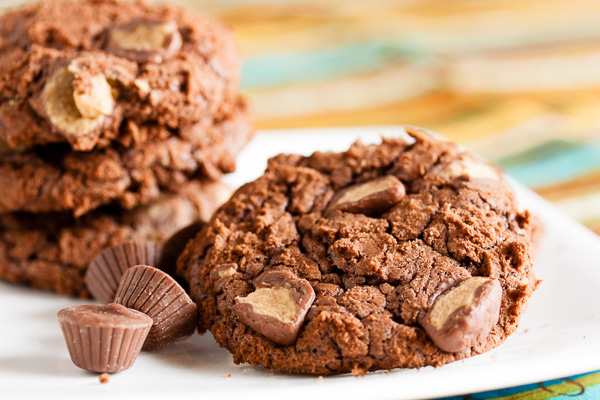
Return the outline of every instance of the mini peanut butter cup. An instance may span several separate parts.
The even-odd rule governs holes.
[[[439,295],[431,308],[419,321],[433,342],[442,350],[454,353],[464,351],[476,345],[486,338],[498,320],[502,299],[502,288],[498,280],[485,277],[470,277]]]
[[[139,63],[145,63],[149,62],[160,63],[173,57],[179,52],[182,46],[182,38],[177,25],[174,21],[158,21],[147,19],[137,19],[125,25],[111,29],[106,50],[120,57],[124,57]]]
[[[255,278],[255,286],[256,290],[245,297],[236,297],[233,311],[242,322],[268,338],[281,345],[292,345],[297,338],[305,317],[315,298],[315,291],[307,280],[299,278],[289,271],[267,271]]]
[[[176,269],[177,260],[178,258],[184,250],[188,242],[195,237],[205,224],[203,221],[197,221],[181,229],[174,234],[163,244],[161,253],[160,260],[157,266],[162,270],[174,278],[182,287],[187,288],[187,282],[178,275]]]
[[[143,346],[143,350],[152,351],[177,341],[187,338],[195,332],[197,314],[196,305],[181,286],[169,275],[159,269],[144,265],[138,265],[127,270],[124,274],[115,296],[115,302],[144,313],[153,319],[153,325]]]
[[[120,243],[105,249],[93,259],[88,268],[84,279],[87,286],[88,290],[94,298],[103,303],[112,303],[122,275],[126,270],[135,265],[158,265],[160,254],[160,244],[149,241],[138,240]]]
[[[394,176],[388,175],[369,181],[353,185],[340,191],[335,195],[330,204],[327,211],[329,213],[337,210],[354,213],[363,213],[370,216],[381,215],[404,197],[406,192],[404,186],[400,180]]]
[[[152,326],[153,320],[143,313],[129,309],[119,304],[112,303],[105,305],[86,305],[67,308],[58,312],[57,316],[66,341],[67,347],[73,362],[78,367],[89,371],[101,373],[113,373],[122,371],[132,367]]]

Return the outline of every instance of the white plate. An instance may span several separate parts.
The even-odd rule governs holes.
[[[234,365],[228,352],[218,347],[210,335],[199,336],[154,353],[142,353],[132,369],[112,376],[109,384],[99,385],[97,375],[80,370],[71,363],[56,317],[57,310],[85,302],[0,283],[0,397],[6,400],[20,397],[53,399],[110,398],[163,398],[219,396],[268,399],[319,398],[329,395],[346,399],[405,399],[437,397],[495,389],[546,380],[600,369],[600,240],[592,233],[562,214],[542,199],[520,185],[516,185],[523,204],[541,217],[546,226],[546,233],[535,267],[537,275],[543,282],[532,298],[519,330],[501,346],[485,354],[438,368],[427,367],[420,370],[397,370],[390,373],[375,373],[359,378],[346,375],[319,379],[315,377],[280,374],[245,365]],[[343,150],[358,137],[370,142],[378,142],[380,133],[391,136],[404,134],[400,127],[369,127],[365,128],[281,131],[260,133],[240,156],[237,172],[226,180],[236,186],[261,175],[268,157],[281,152],[311,153],[316,150]]]

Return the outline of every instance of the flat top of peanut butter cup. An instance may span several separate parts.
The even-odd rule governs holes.
[[[124,305],[113,303],[103,305],[85,305],[70,307],[62,310],[57,313],[59,321],[87,326],[104,326],[130,328],[137,328],[147,326],[152,324],[152,318],[143,313],[123,306]]]

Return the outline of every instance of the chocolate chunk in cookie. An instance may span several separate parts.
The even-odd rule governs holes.
[[[362,213],[368,215],[381,215],[399,201],[405,194],[405,189],[402,183],[395,176],[386,176],[351,186],[341,191],[333,198],[329,207],[329,211],[338,210],[350,212]]]
[[[76,63],[73,62],[67,66],[59,68],[49,79],[42,92],[42,101],[44,112],[52,125],[65,135],[76,136],[86,135],[101,127],[106,117],[112,115],[115,105],[114,93],[104,74],[100,73],[82,78],[78,76],[80,72]]]
[[[497,280],[479,277],[473,277],[462,282],[440,295],[436,300],[432,307],[422,319],[421,324],[437,346],[448,352],[457,352],[464,351],[484,340],[498,321],[502,295],[502,288]]]
[[[146,19],[137,19],[123,26],[115,27],[110,29],[108,43],[106,47],[107,51],[116,55],[141,63],[153,62],[158,64],[175,56],[180,50],[182,46],[182,37],[175,21],[158,21]]]
[[[288,345],[294,343],[305,316],[315,297],[314,290],[308,281],[298,278],[288,271],[270,271],[262,274],[255,279],[255,291],[244,297],[236,297],[233,310],[241,321],[263,335],[279,344]],[[221,269],[220,276],[227,270]]]

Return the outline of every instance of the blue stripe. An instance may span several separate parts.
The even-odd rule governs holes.
[[[600,142],[592,142],[585,144],[574,144],[562,142],[553,142],[544,145],[535,150],[502,160],[499,162],[512,177],[531,187],[540,187],[552,185],[571,180],[581,175],[600,169]]]
[[[382,40],[359,42],[339,47],[299,53],[278,53],[245,60],[242,73],[242,85],[243,89],[266,87],[301,82],[318,81],[350,75],[369,72],[385,68],[390,63],[399,61],[414,60],[423,55],[422,49],[416,44],[409,41],[397,42]]]
[[[541,387],[539,383],[535,383],[516,387],[515,387],[472,394],[469,398],[469,400],[488,400],[500,398],[517,394],[537,389]],[[585,389],[585,395],[576,398],[583,400],[590,400],[594,399],[596,400],[600,397],[594,397],[596,393],[600,393],[600,385],[595,385]],[[564,379],[556,379],[543,382],[543,386],[548,387],[561,383]],[[467,395],[457,396],[447,397],[439,400],[464,400]],[[596,372],[586,373],[572,376],[567,379],[574,380],[583,376],[591,374]],[[559,395],[561,396],[554,397],[551,399],[565,399],[570,397]],[[575,391],[569,394],[577,393],[579,391]]]

